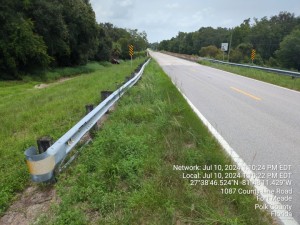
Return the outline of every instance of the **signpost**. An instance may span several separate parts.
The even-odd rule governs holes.
[[[251,53],[251,57],[252,63],[253,65],[254,58],[255,60],[256,50],[254,49],[252,49]]]
[[[128,45],[129,50],[129,54],[131,58],[131,68],[132,66],[132,58],[134,54],[134,46],[132,45]]]
[[[221,46],[221,50],[223,53],[223,62],[224,60],[224,55],[227,50],[228,52],[228,43],[222,43]]]

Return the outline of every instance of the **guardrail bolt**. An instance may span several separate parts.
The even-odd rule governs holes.
[[[85,105],[86,111],[86,115],[92,111],[94,109],[94,105],[92,104],[87,104],[89,105]]]
[[[53,138],[48,136],[43,136],[45,137],[40,137],[38,140],[37,138],[38,152],[40,154],[46,151],[53,143]]]

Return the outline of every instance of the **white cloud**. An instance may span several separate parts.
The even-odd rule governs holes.
[[[96,15],[98,22],[110,22],[117,26],[126,28],[139,29],[139,31],[146,30],[150,42],[159,41],[163,39],[168,39],[177,35],[179,31],[188,32],[195,31],[202,27],[212,26],[213,27],[226,27],[230,28],[239,25],[246,19],[255,17],[260,19],[264,16],[270,17],[277,14],[281,11],[288,11],[294,13],[299,17],[300,7],[299,0],[289,0],[287,5],[285,1],[263,0],[253,0],[247,4],[243,1],[239,0],[231,0],[230,2],[223,0],[159,0],[99,0],[90,0]]]
[[[134,2],[133,0],[123,0],[120,2],[120,6],[125,7],[131,6],[135,3]]]
[[[179,4],[177,3],[170,3],[172,4],[168,4],[165,6],[169,9],[174,9],[179,8]]]

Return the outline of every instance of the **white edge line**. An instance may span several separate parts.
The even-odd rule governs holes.
[[[248,166],[230,146],[227,142],[209,122],[185,95],[176,85],[174,82],[173,83],[177,88],[182,95],[193,110],[208,129],[221,145],[223,148],[240,169],[246,178],[247,177],[250,182],[257,191],[267,205],[269,205],[269,208],[272,207],[272,210],[280,221],[285,225],[299,225],[297,221],[293,217],[289,216],[279,216],[282,215],[289,215],[288,211],[284,209],[283,205],[278,201],[273,198],[275,197],[265,185],[263,185],[260,179],[256,178],[254,173]]]

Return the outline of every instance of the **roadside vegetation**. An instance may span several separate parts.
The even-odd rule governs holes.
[[[293,78],[289,76],[286,76],[279,74],[267,72],[255,69],[247,68],[243,68],[235,66],[227,65],[216,63],[209,62],[204,60],[199,61],[200,65],[201,64],[226,71],[244,76],[262,81],[276,85],[299,91],[300,91],[300,78],[295,77]]]
[[[111,115],[95,138],[92,144],[86,147],[73,165],[58,177],[58,182],[55,186],[60,201],[52,204],[51,211],[37,219],[36,224],[140,224],[234,224],[238,225],[249,224],[272,224],[271,218],[264,212],[253,208],[256,201],[253,195],[230,194],[226,195],[221,194],[221,187],[248,188],[244,186],[231,184],[226,186],[208,185],[192,185],[190,180],[181,178],[184,171],[174,171],[174,165],[197,165],[202,166],[230,164],[230,160],[223,152],[218,144],[198,118],[175,87],[156,62],[152,61],[146,68],[141,81],[124,95]],[[196,173],[200,171],[190,171],[187,173]]]
[[[79,68],[66,68],[47,73],[48,80],[54,80],[62,75],[69,75],[73,73],[84,72],[90,71],[90,73],[77,76],[63,82],[48,83],[48,86],[44,88],[35,88],[36,84],[40,86],[41,82],[35,81],[0,81],[0,159],[1,157],[0,166],[1,170],[0,183],[0,217],[4,213],[7,207],[14,198],[16,192],[22,191],[29,183],[29,176],[25,161],[24,150],[30,146],[35,145],[36,139],[42,136],[49,135],[56,140],[81,119],[85,114],[85,104],[99,104],[100,100],[100,92],[104,90],[115,90],[124,80],[145,58],[141,58],[133,61],[133,66],[130,65],[130,61],[124,61],[119,65],[93,63]]]
[[[254,48],[256,51],[254,62],[257,65],[265,66],[275,68],[291,69],[300,71],[300,17],[288,12],[281,12],[277,15],[271,16],[270,18],[264,17],[260,19],[256,18],[246,18],[240,25],[233,28],[222,28],[202,27],[198,30],[193,32],[179,32],[177,36],[168,40],[164,40],[159,43],[152,44],[150,48],[177,53],[191,55],[198,55],[202,57],[207,57],[222,60],[224,56],[221,50],[221,43],[227,43],[230,45],[229,56],[230,62],[239,63],[251,63],[251,53]],[[224,53],[227,60],[228,51]]]
[[[119,28],[110,23],[97,23],[93,9],[89,0],[50,0],[46,1],[34,0],[18,1],[20,0],[5,0],[0,8],[0,24],[1,28],[0,37],[0,80],[20,80],[29,74],[35,76],[38,80],[42,74],[40,71],[56,68],[83,66],[90,61],[109,61],[112,59],[129,59],[128,48],[129,43],[133,45],[135,53],[146,50],[148,44],[146,32],[140,32],[136,29],[129,29]]]

